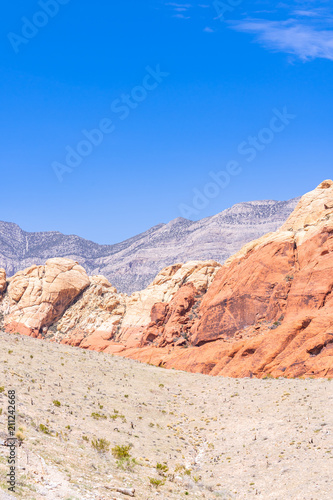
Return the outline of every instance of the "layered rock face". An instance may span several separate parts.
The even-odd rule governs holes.
[[[222,266],[214,261],[196,261],[166,267],[146,289],[128,296],[120,293],[102,276],[94,276],[89,279],[84,270],[74,262],[62,259],[53,259],[44,266],[34,266],[12,277],[1,303],[6,329],[45,337],[55,341],[90,349],[112,353],[170,368],[234,377],[295,376],[332,377],[333,371],[333,181],[325,181],[318,188],[302,197],[295,210],[280,229],[246,245]]]
[[[198,317],[189,330],[189,350],[175,350],[166,356],[161,350],[148,348],[130,353],[131,357],[181,369],[235,377],[244,376],[262,376],[270,374],[274,376],[332,376],[333,372],[333,227],[333,181],[325,181],[317,189],[303,197],[294,212],[278,232],[264,236],[246,246],[220,269],[197,310]],[[160,326],[156,321],[155,332],[158,328],[158,339],[163,338],[169,322],[167,317]]]
[[[144,343],[143,339],[147,328],[151,321],[151,315],[156,303],[161,303],[165,306],[170,303],[185,286],[184,283],[196,290],[196,294],[204,294],[208,288],[221,265],[213,261],[205,262],[191,262],[167,267],[159,273],[151,285],[141,292],[136,292],[129,296],[122,294],[117,294],[116,289],[111,286],[104,277],[91,277],[91,285],[76,304],[69,308],[57,325],[56,339],[73,345],[96,350],[104,350],[108,352],[117,353],[129,348],[138,347]]]

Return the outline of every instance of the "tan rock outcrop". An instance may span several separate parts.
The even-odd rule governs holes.
[[[83,268],[76,263],[68,259],[49,259],[44,266],[33,266],[17,274],[10,279],[7,293],[9,298],[10,310],[5,319],[5,324],[7,331],[17,331],[29,335],[38,336],[46,328],[59,319],[70,304],[91,283]]]

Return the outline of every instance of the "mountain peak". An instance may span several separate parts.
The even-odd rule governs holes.
[[[222,263],[241,248],[244,244],[278,228],[285,222],[297,204],[298,199],[282,202],[270,200],[243,202],[223,211],[216,215],[196,221],[178,217],[165,224],[159,224],[125,241],[112,245],[100,245],[74,235],[65,235],[59,232],[40,232],[30,233],[11,223],[0,222],[0,267],[4,268],[9,276],[34,264],[42,264],[47,260],[54,257],[61,257],[73,259],[83,266],[90,275],[103,275],[120,291],[130,294],[135,291],[145,288],[162,268],[181,262],[203,260],[212,260]]]

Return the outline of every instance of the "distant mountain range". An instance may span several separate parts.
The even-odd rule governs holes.
[[[194,260],[205,260],[212,259],[222,263],[245,244],[269,232],[275,231],[282,225],[297,205],[299,197],[288,201],[278,201],[266,200],[240,203],[216,215],[195,222],[182,218],[177,218],[166,224],[160,224],[134,237],[114,245],[100,245],[74,235],[65,235],[59,232],[26,232],[14,223],[0,222],[0,267],[5,267],[8,277],[33,264],[41,264],[52,257],[68,257],[80,263],[90,275],[103,274],[120,292],[129,293],[145,288],[162,268],[172,264]]]

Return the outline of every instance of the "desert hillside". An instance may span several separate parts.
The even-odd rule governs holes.
[[[73,348],[19,335],[0,333],[0,422],[2,431],[6,429],[7,415],[7,394],[10,389],[16,389],[18,419],[17,428],[23,444],[16,449],[19,458],[17,475],[18,487],[15,498],[42,500],[107,500],[131,498],[116,489],[135,490],[135,498],[142,500],[191,498],[204,499],[320,500],[331,498],[333,445],[332,436],[333,382],[328,380],[248,379],[232,379],[168,370],[105,354]],[[1,498],[9,500],[6,483],[8,447],[0,446]],[[128,458],[117,458],[116,453],[123,446],[130,446]],[[7,434],[0,432],[0,445],[5,441]]]
[[[333,182],[329,180],[323,182],[314,190],[303,196],[295,209],[281,228],[246,245],[222,265],[214,261],[193,261],[164,268],[147,288],[129,296],[120,292],[103,276],[88,276],[82,266],[69,259],[51,259],[41,266],[34,265],[8,279],[4,270],[0,271],[0,320],[7,332],[18,333],[79,347],[123,356],[161,366],[194,372],[232,377],[333,377],[333,295]]]

